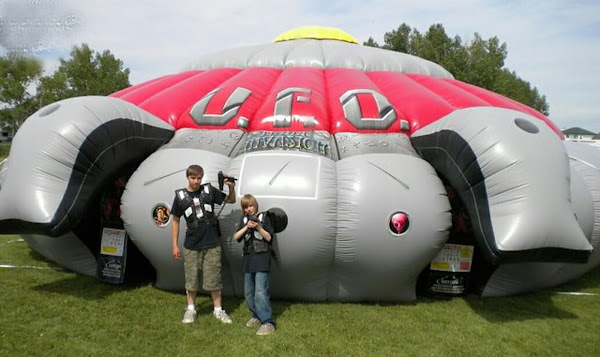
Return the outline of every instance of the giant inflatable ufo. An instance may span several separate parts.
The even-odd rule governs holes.
[[[448,71],[436,64],[410,55],[360,45],[350,36],[340,30],[303,28],[279,36],[273,43],[225,50],[196,60],[179,73],[151,80],[105,97],[94,96],[66,99],[43,108],[27,119],[14,138],[8,160],[2,165],[0,176],[0,233],[20,233],[32,248],[57,263],[82,274],[95,275],[99,269],[104,228],[123,227],[137,256],[128,258],[127,269],[154,269],[158,289],[184,290],[182,261],[172,260],[169,211],[176,189],[186,186],[185,170],[189,164],[199,164],[205,168],[204,180],[216,185],[219,170],[237,178],[236,194],[255,194],[263,211],[276,207],[287,216],[288,226],[278,234],[273,247],[279,261],[272,271],[271,296],[316,301],[413,301],[419,292],[457,293],[474,292],[484,296],[509,295],[557,285],[576,278],[600,263],[600,156],[596,147],[566,143],[559,129],[544,115],[511,99],[454,79]],[[230,239],[242,214],[237,203],[219,207],[225,268],[225,294],[243,296],[241,246]],[[111,219],[105,211],[117,212]]]

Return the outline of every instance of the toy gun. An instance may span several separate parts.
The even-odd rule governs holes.
[[[218,174],[218,180],[219,190],[223,190],[225,181],[226,182],[231,182],[235,183],[236,180],[237,182],[237,179],[231,176],[227,176],[221,171],[219,171]]]

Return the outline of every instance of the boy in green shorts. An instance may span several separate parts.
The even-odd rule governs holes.
[[[222,288],[221,267],[221,248],[218,240],[219,236],[218,219],[214,211],[214,204],[235,203],[234,181],[225,181],[229,190],[228,195],[209,184],[201,184],[204,173],[203,168],[198,165],[190,165],[185,172],[188,180],[188,187],[175,191],[175,197],[171,212],[173,216],[172,233],[172,254],[175,259],[180,260],[182,255],[178,244],[180,217],[184,216],[187,226],[183,249],[187,306],[182,323],[193,323],[196,317],[195,300],[199,287],[199,272],[202,271],[203,284],[202,288],[210,292],[214,308],[213,316],[223,323],[232,324],[231,319],[222,307],[221,292]]]

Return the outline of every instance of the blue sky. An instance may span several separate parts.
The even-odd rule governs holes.
[[[442,23],[449,37],[458,36],[468,42],[476,31],[485,39],[496,36],[509,47],[505,66],[545,94],[550,107],[550,118],[561,128],[576,126],[600,133],[600,9],[600,1],[529,0],[487,1],[468,0],[458,1],[346,0],[288,2],[273,0],[172,0],[168,1],[146,0],[127,1],[115,0],[92,1],[88,0],[0,0],[0,50],[10,48],[28,50],[45,60],[47,75],[56,68],[59,57],[67,58],[72,46],[86,43],[96,51],[108,49],[131,70],[130,80],[134,84],[179,71],[188,63],[205,54],[231,47],[268,43],[279,34],[297,26],[318,25],[341,28],[362,42],[370,36],[382,44],[384,32],[394,30],[403,22],[425,33],[431,24]]]

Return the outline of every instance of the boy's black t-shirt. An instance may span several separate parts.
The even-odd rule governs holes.
[[[205,220],[199,220],[197,229],[187,229],[183,246],[187,249],[196,250],[211,248],[218,246],[218,242],[219,232],[217,224],[217,220],[215,217],[214,224],[210,224]],[[190,198],[197,203],[211,206],[210,210],[215,214],[214,209],[214,204],[222,204],[227,195],[211,185],[202,185],[198,191],[191,192],[185,189]],[[176,196],[172,205],[171,215],[179,217],[185,216],[184,210]],[[196,210],[200,210],[199,205],[192,204],[192,210],[191,214],[196,214]],[[205,194],[202,194],[203,190]]]
[[[253,248],[251,248],[249,254],[245,254],[243,257],[243,273],[270,272],[270,252],[256,253]],[[267,214],[264,214],[263,220],[261,224],[265,230],[271,234],[272,240],[274,237],[274,231],[270,220]],[[256,234],[260,236],[259,232],[253,229],[251,229],[244,235],[240,241],[246,244],[246,234]],[[246,224],[244,220],[245,215],[241,217],[237,230],[242,229]],[[252,244],[249,245],[253,247]]]

